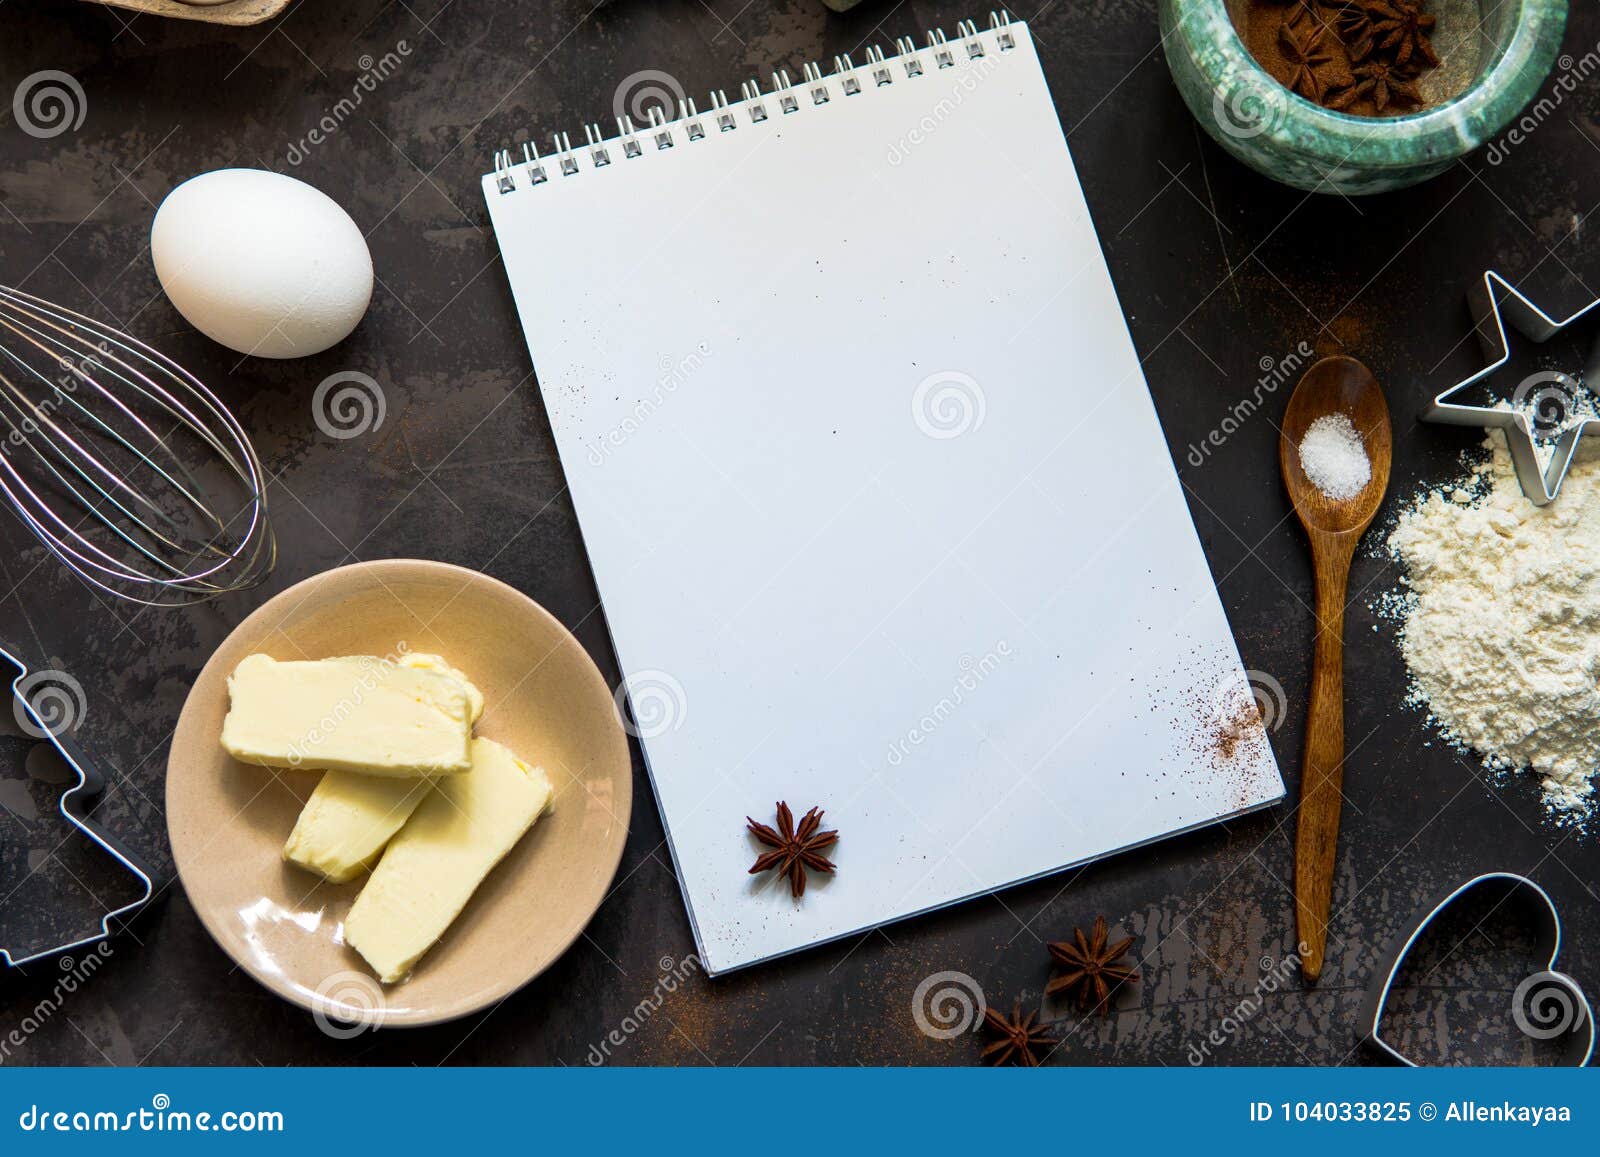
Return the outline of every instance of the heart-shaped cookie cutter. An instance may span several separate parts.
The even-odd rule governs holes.
[[[1538,951],[1546,961],[1545,969],[1531,974],[1518,985],[1512,1000],[1512,1015],[1522,1032],[1537,1039],[1560,1040],[1562,1063],[1577,1067],[1587,1064],[1595,1050],[1596,1032],[1593,1010],[1576,979],[1554,968],[1561,949],[1562,923],[1555,904],[1543,888],[1529,878],[1511,872],[1492,872],[1474,877],[1449,891],[1417,915],[1408,930],[1397,937],[1382,957],[1368,989],[1361,1016],[1362,1041],[1393,1061],[1412,1067],[1420,1066],[1381,1037],[1380,1021],[1397,976],[1417,941],[1450,906],[1472,891],[1496,890],[1503,893],[1494,908],[1510,903],[1524,904],[1538,917],[1541,930]]]

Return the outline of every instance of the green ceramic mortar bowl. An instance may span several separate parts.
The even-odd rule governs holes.
[[[1423,79],[1424,95],[1440,103],[1415,113],[1394,118],[1368,118],[1325,109],[1283,87],[1255,61],[1230,18],[1230,5],[1243,11],[1244,0],[1159,0],[1160,22],[1166,58],[1182,97],[1205,130],[1232,155],[1270,178],[1304,190],[1351,195],[1377,193],[1409,186],[1439,174],[1461,157],[1497,137],[1536,95],[1555,62],[1567,14],[1567,0],[1432,0],[1428,9],[1438,17],[1434,42],[1445,62]],[[1563,76],[1508,136],[1520,139],[1536,127],[1577,84],[1577,71],[1597,61],[1562,58]],[[1496,141],[1491,151],[1502,155],[1515,148],[1516,140]]]

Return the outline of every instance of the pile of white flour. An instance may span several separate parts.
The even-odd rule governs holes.
[[[1426,706],[1448,739],[1476,750],[1494,770],[1530,768],[1542,777],[1546,806],[1558,818],[1581,819],[1592,809],[1593,776],[1600,770],[1600,453],[1581,451],[1555,503],[1540,508],[1523,497],[1502,434],[1494,433],[1486,444],[1491,456],[1460,483],[1422,494],[1400,517],[1388,540],[1389,550],[1404,564],[1409,590],[1396,609],[1403,619],[1402,650],[1413,680],[1412,698]]]

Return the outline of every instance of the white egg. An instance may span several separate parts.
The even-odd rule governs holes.
[[[161,204],[151,228],[151,253],[160,284],[179,313],[205,335],[239,353],[268,358],[292,358],[318,353],[343,340],[357,325],[370,303],[373,281],[372,259],[363,234],[345,210],[319,190],[299,180],[263,169],[219,169],[193,178],[173,189]]]

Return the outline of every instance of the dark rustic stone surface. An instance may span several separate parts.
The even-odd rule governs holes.
[[[97,604],[7,518],[0,567],[3,633],[81,676],[90,700],[81,739],[117,773],[101,816],[155,862],[170,865],[161,806],[167,739],[194,673],[234,623],[284,585],[352,559],[423,555],[484,570],[529,592],[575,630],[613,684],[618,673],[476,181],[494,148],[605,117],[620,80],[644,68],[667,71],[691,94],[976,13],[959,4],[871,2],[840,16],[813,0],[619,0],[591,12],[586,0],[301,3],[264,28],[224,30],[115,13],[83,2],[0,2],[0,97],[40,69],[68,71],[87,94],[84,124],[53,139],[34,139],[0,111],[0,280],[117,319],[217,384],[240,413],[270,470],[283,558],[268,587],[183,614]],[[1600,260],[1586,241],[1600,189],[1600,93],[1587,81],[1497,166],[1476,155],[1425,187],[1356,204],[1277,188],[1227,160],[1195,127],[1166,76],[1151,2],[1100,0],[1028,10],[1109,261],[1246,664],[1282,682],[1288,709],[1272,738],[1292,787],[1296,781],[1310,646],[1308,562],[1275,473],[1279,393],[1197,466],[1189,454],[1253,387],[1262,359],[1282,359],[1300,342],[1365,358],[1389,389],[1396,422],[1395,494],[1449,473],[1470,435],[1414,423],[1424,396],[1474,365],[1461,291],[1487,265],[1521,277],[1558,309],[1595,296]],[[1182,1064],[1292,946],[1292,806],[714,982],[696,976],[651,1007],[660,971],[693,949],[650,790],[639,768],[633,828],[616,886],[585,935],[549,973],[489,1014],[425,1031],[381,1031],[338,1042],[231,966],[175,887],[81,990],[0,1057],[6,1063],[584,1063],[608,1033],[640,1021],[609,1054],[615,1063],[971,1064],[975,1042],[930,1040],[910,1014],[918,982],[942,969],[969,973],[996,1004],[1038,1000],[1048,973],[1043,944],[1102,912],[1136,938],[1145,981],[1112,1020],[1066,1024],[1058,1062]],[[1531,783],[1491,786],[1473,762],[1434,742],[1403,700],[1403,664],[1367,601],[1397,577],[1384,559],[1357,561],[1348,652],[1348,790],[1329,967],[1315,992],[1290,981],[1212,1052],[1211,1063],[1352,1063],[1355,1014],[1375,949],[1400,927],[1420,897],[1484,869],[1531,872],[1555,894],[1568,919],[1567,969],[1600,986],[1596,842],[1544,824]],[[299,362],[239,361],[191,330],[159,294],[146,244],[154,205],[179,180],[233,163],[292,172],[344,203],[368,235],[381,281],[365,324],[333,352]],[[388,420],[369,438],[335,443],[311,422],[310,391],[331,372],[371,373],[387,390]],[[1516,1061],[1526,1045],[1478,996],[1432,1000],[1429,1024]],[[54,962],[0,979],[0,1037],[26,1021],[54,984]],[[304,141],[376,58],[406,41],[410,55],[318,146]],[[1600,42],[1600,11],[1578,6],[1565,49],[1579,58]],[[1471,966],[1450,983],[1507,991],[1519,977]],[[38,794],[18,783],[6,805]]]

